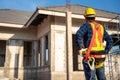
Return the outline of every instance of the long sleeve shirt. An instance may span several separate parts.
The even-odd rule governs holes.
[[[76,42],[80,50],[84,45],[84,48],[88,48],[92,37],[92,29],[90,24],[86,23],[82,25],[79,29],[76,34]],[[106,54],[109,52],[112,46],[113,41],[111,37],[106,31],[104,28],[103,42],[105,39],[106,43],[105,50]]]

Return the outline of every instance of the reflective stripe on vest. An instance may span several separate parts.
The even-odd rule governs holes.
[[[91,42],[94,42],[92,44],[92,48],[90,49],[94,51],[95,49],[95,51],[104,50],[103,41],[103,36],[104,30],[103,26],[95,22],[91,23],[90,22],[92,29],[94,39],[92,40],[95,40]]]
[[[98,58],[105,58],[106,57],[105,53],[104,55],[90,55],[91,57]]]
[[[90,58],[90,52],[93,51],[99,51],[104,50],[103,40],[104,30],[103,26],[95,22],[91,22],[90,24],[92,29],[92,36],[89,47],[88,46],[88,50],[86,54],[86,58],[87,60],[89,56]],[[98,55],[98,56],[102,58],[101,55]]]

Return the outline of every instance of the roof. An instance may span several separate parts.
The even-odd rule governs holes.
[[[0,9],[0,23],[4,23],[19,24],[24,25],[28,23],[32,16],[33,17],[34,15],[36,14],[33,14],[37,12],[32,13],[34,12],[21,11],[19,10],[3,9]],[[120,14],[106,11],[97,9],[95,9],[98,17],[113,18],[119,15],[120,15]],[[88,6],[74,5],[70,5],[71,12],[74,14],[83,14],[85,10],[87,7]],[[66,12],[66,7],[64,4],[63,6],[59,6],[47,7],[42,7],[44,8],[39,7],[37,8],[38,10],[43,9],[49,10],[53,11],[51,10],[55,11]],[[35,16],[38,17],[36,21],[35,19],[32,24],[37,23],[38,22],[38,18],[39,20],[44,18],[45,17],[46,17],[44,14],[42,15]]]
[[[4,9],[0,9],[0,23],[5,23],[18,24],[24,25],[26,23],[33,13],[32,12],[22,11],[18,10]]]
[[[95,9],[96,13],[97,13],[96,16],[100,17],[113,18],[119,15],[120,15],[120,13],[116,13],[103,10],[97,9]],[[76,5],[72,4],[74,5],[70,5],[70,11],[75,14],[82,14],[82,16],[85,10],[88,6]],[[43,6],[43,8],[39,7],[37,8],[39,9],[43,9],[52,10],[64,12],[66,11],[66,7],[64,4],[63,6],[59,6],[47,7],[44,8]]]

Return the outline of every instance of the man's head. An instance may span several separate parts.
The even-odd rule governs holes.
[[[96,13],[94,9],[92,8],[87,8],[84,13],[84,16],[86,20],[90,21],[94,21],[95,19]]]

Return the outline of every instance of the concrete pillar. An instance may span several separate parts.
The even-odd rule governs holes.
[[[20,41],[19,39],[19,45],[20,43],[19,47],[18,51],[19,49],[18,53],[19,51],[19,68],[23,68],[23,58],[24,56],[23,51],[24,53],[23,49],[24,45],[23,47],[23,41],[22,40]]]
[[[19,62],[20,58],[19,60],[19,53],[21,52],[22,54],[22,50],[20,50],[21,48],[20,47],[22,43],[21,41],[17,40],[8,40],[7,42],[6,53],[5,66],[5,76],[12,78],[18,78],[18,67],[20,63]]]
[[[6,44],[6,53],[5,62],[4,71],[4,75],[5,77],[9,77],[9,73],[10,73],[9,69],[10,65],[11,53],[9,51],[9,41],[7,41]]]
[[[66,23],[67,21],[66,26],[66,54],[67,62],[66,60],[67,66],[67,80],[74,80],[72,78],[73,66],[73,62],[72,51],[73,53],[72,48],[72,26],[71,13],[72,12],[68,11],[66,13]]]
[[[23,63],[24,51],[24,47],[23,49],[24,45],[24,44],[22,40],[19,40],[19,47],[18,48],[19,58],[18,71],[18,75],[19,73],[18,78],[19,79],[23,80],[24,78],[24,72]]]
[[[38,42],[37,41],[33,41],[33,47],[32,51],[34,52],[32,52],[33,56],[33,63],[32,63],[34,67],[37,67],[38,63],[38,56],[37,58],[38,54]]]
[[[38,60],[37,63],[38,61],[38,67],[42,66],[41,65],[41,38],[38,42],[38,58],[37,56]]]
[[[17,40],[9,40],[9,51],[11,54],[10,64],[10,68],[14,68],[18,67],[18,44]]]
[[[44,55],[45,51],[44,48],[45,50],[45,43],[44,45],[45,41],[45,38],[43,36],[41,39],[41,47],[42,45],[41,50],[41,54],[42,52],[41,57],[41,66],[44,66],[45,62],[44,64],[45,60],[44,62],[45,58],[44,56],[45,54]]]
[[[52,16],[50,18],[51,23],[50,32],[50,69],[52,72],[55,71],[55,34],[54,29],[55,31],[55,25],[54,27],[55,23],[55,18],[56,17]]]

